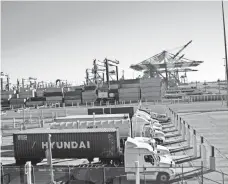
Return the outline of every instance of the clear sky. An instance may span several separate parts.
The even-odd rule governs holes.
[[[221,6],[221,2],[199,2],[195,1],[183,2],[164,2],[93,2],[62,2],[54,1],[52,2],[2,2],[2,28],[1,32],[2,48],[1,63],[3,72],[10,74],[12,83],[16,83],[16,78],[36,77],[40,80],[47,80],[54,81],[59,78],[79,82],[85,80],[85,68],[92,68],[92,62],[94,58],[102,60],[106,57],[112,59],[116,59],[120,61],[120,73],[123,68],[125,71],[125,77],[129,78],[133,78],[133,70],[129,69],[130,65],[140,62],[164,50],[170,50],[174,53],[178,51],[173,49],[187,43],[188,41],[193,40],[192,44],[188,46],[184,52],[186,58],[205,61],[202,65],[198,67],[199,72],[188,73],[189,81],[209,81],[225,78],[224,57],[224,47]],[[226,21],[226,26],[228,31],[228,2],[224,2]]]

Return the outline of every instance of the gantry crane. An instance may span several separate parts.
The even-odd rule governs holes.
[[[28,78],[22,78],[22,86],[23,90],[25,87],[25,83],[26,81],[30,83],[26,85],[26,88],[32,88],[30,87],[36,88],[36,82],[37,78],[30,77]],[[17,82],[19,88],[19,79]]]
[[[2,91],[5,90],[9,91],[10,89],[10,78],[8,74],[4,74],[4,72],[1,72],[1,89]],[[4,80],[6,77],[6,83],[4,87]]]

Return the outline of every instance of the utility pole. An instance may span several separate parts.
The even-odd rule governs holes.
[[[227,103],[227,108],[228,106],[228,67],[227,54],[227,50],[226,35],[225,20],[224,11],[223,0],[222,1],[222,8],[223,22],[224,35],[224,39],[225,53],[226,68],[226,74],[227,82],[226,80],[227,84],[227,99],[226,97]]]

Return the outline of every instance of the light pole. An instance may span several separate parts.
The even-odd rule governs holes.
[[[227,104],[227,108],[228,106],[228,66],[227,55],[227,51],[226,36],[225,21],[224,11],[223,0],[222,1],[222,8],[223,22],[224,37],[225,54],[226,68],[226,78],[227,82],[226,80],[227,84],[227,98],[226,96]]]
[[[219,93],[220,95],[220,79],[217,80],[218,84]]]

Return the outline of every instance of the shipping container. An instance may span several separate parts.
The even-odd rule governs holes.
[[[14,90],[10,90],[12,91],[1,91],[1,95],[11,95],[16,93],[16,91]]]
[[[81,104],[81,99],[75,100],[68,100],[64,99],[64,102],[66,106],[73,106],[71,105],[75,106]]]
[[[62,92],[45,92],[44,95],[46,97],[48,97],[61,96],[62,98],[63,94]]]
[[[116,120],[129,119],[129,114],[105,114],[101,113],[99,114],[95,114],[94,116],[92,115],[75,115],[64,117],[55,118],[54,121],[55,122],[68,122],[85,121],[89,121],[94,120],[98,121],[103,120]]]
[[[120,88],[119,91],[120,95],[122,93],[139,93],[140,92],[140,88],[138,87],[134,88]]]
[[[63,93],[63,88],[47,88],[45,91],[45,92],[50,93],[55,92],[59,92]]]
[[[84,89],[86,91],[93,91],[97,89],[97,86],[85,86]]]
[[[80,96],[64,96],[64,99],[67,100],[81,100],[82,97]]]
[[[30,101],[46,101],[46,98],[44,97],[33,97],[28,100]]]
[[[13,105],[19,104],[23,104],[27,101],[26,100],[25,98],[14,98],[16,99],[11,98],[10,100],[10,104]]]
[[[109,107],[105,108],[98,108],[94,107],[96,108],[88,108],[88,115],[92,115],[93,113],[98,114],[129,114],[129,116],[131,119],[134,114],[134,107],[113,107],[107,108]]]
[[[63,97],[61,96],[48,96],[50,97],[46,97],[46,101],[62,101],[63,99]]]
[[[76,91],[69,91],[64,93],[65,98],[67,96],[81,96],[82,92],[80,89],[80,91],[78,90]]]
[[[27,101],[26,104],[27,107],[39,106],[43,106],[44,105],[44,101]]]
[[[131,137],[131,123],[129,118],[127,119],[122,119],[102,120],[97,120],[91,121],[93,120],[85,121],[77,121],[79,122],[74,121],[53,123],[50,124],[50,128],[53,129],[77,129],[96,128],[118,128],[120,138],[125,139],[127,139],[127,137]]]
[[[48,137],[49,133],[51,136],[52,154],[52,158],[66,159],[67,158],[78,158],[76,159],[86,158],[92,162],[93,158],[108,159],[119,159],[120,155],[120,149],[119,134],[117,129],[98,129],[78,129],[52,130],[48,129],[44,130],[38,129],[32,129],[23,131],[13,134],[14,150],[15,158],[17,164],[23,164],[27,161],[32,161],[34,164],[39,162],[45,158],[45,152],[48,148]]]

